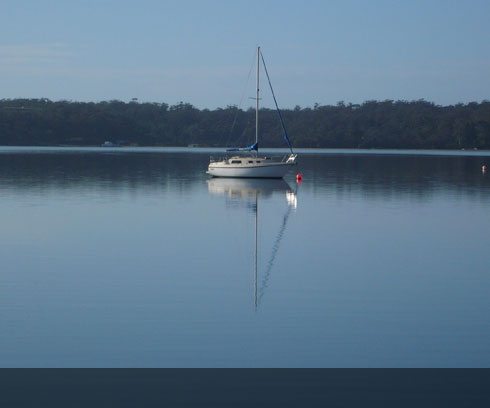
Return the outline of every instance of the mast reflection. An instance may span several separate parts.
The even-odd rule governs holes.
[[[296,210],[297,206],[297,191],[294,191],[287,182],[282,179],[254,179],[215,178],[207,180],[209,192],[214,195],[222,195],[235,204],[243,205],[254,212],[255,230],[254,269],[254,309],[257,310],[268,284],[280,244],[285,232],[288,220],[292,210]],[[282,219],[282,223],[275,239],[265,272],[262,278],[260,288],[258,288],[258,236],[259,214],[259,201],[272,198],[275,195],[283,195],[285,196],[287,204],[287,209]]]

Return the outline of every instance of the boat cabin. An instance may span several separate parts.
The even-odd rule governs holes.
[[[244,165],[244,166],[261,164],[262,162],[267,160],[271,160],[271,158],[269,157],[245,157],[235,156],[224,160],[224,164],[231,165]]]

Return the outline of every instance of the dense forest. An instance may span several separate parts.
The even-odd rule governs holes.
[[[64,145],[97,146],[107,141],[128,145],[151,146],[216,146],[245,145],[254,140],[255,124],[255,110],[242,110],[234,106],[212,110],[205,109],[201,110],[188,103],[173,105],[162,103],[146,103],[113,101],[92,103],[65,101],[51,101],[47,99],[1,99],[0,104],[0,145],[20,145],[51,146]],[[490,149],[490,101],[444,106],[439,106],[423,100],[415,101],[387,101],[368,101],[362,104],[347,104],[340,102],[333,106],[324,106],[317,104],[312,108],[297,108],[281,111],[293,147],[354,148],[429,148],[458,149],[467,148]],[[260,109],[261,147],[285,147],[276,110]]]

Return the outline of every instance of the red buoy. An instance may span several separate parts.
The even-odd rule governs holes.
[[[296,179],[297,183],[301,183],[302,181],[302,176],[299,172],[296,177]]]
[[[487,167],[488,166],[484,165],[482,167],[482,172],[485,173],[487,169]]]

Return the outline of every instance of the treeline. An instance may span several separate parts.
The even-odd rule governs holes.
[[[51,101],[47,99],[2,99],[0,103],[0,145],[33,145],[37,146],[60,145],[98,146],[107,141],[129,145],[152,146],[240,146],[252,142],[255,136],[255,110],[241,110],[234,106],[212,110],[205,109],[201,110],[187,103],[172,105],[161,103],[146,103],[113,101],[94,103],[63,101]],[[293,147],[354,148],[425,148],[456,149],[467,148],[490,149],[490,101],[446,106],[439,106],[423,100],[409,101],[383,101],[368,101],[362,104],[346,104],[340,101],[336,106],[315,104],[313,108],[297,108],[281,111]],[[260,134],[262,147],[285,147],[276,110],[261,109]]]

